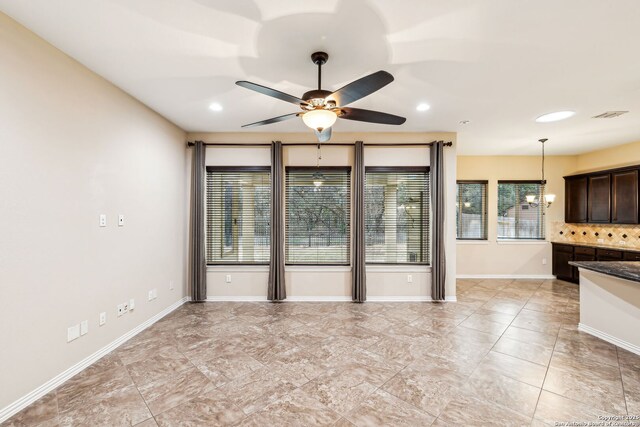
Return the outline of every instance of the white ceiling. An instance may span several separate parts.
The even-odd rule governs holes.
[[[381,68],[394,74],[395,81],[380,91],[351,105],[406,116],[408,121],[400,128],[340,120],[333,131],[457,131],[460,154],[539,154],[538,137],[550,138],[546,146],[548,154],[574,154],[640,139],[640,0],[400,0],[250,0],[0,0],[0,9],[60,49],[188,131],[239,131],[240,125],[296,111],[296,106],[235,86],[234,81],[245,79],[299,96],[316,85],[316,70],[308,55],[322,49],[331,55],[323,71],[324,88],[334,89]],[[577,115],[563,122],[540,124],[533,122],[540,114],[566,109],[575,110]],[[298,118],[251,131],[292,132],[307,129]],[[591,119],[606,110],[631,110],[629,114],[613,119]],[[419,102],[427,102],[432,108],[422,114],[415,110]],[[216,113],[207,108],[213,101],[222,104],[225,110]],[[471,120],[468,125],[459,125],[460,120]]]

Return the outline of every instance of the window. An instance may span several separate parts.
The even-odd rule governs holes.
[[[429,173],[427,168],[366,168],[365,177],[365,228],[366,262],[372,264],[429,264]]]
[[[537,200],[541,200],[544,192],[544,186],[538,181],[498,181],[498,233],[497,238],[502,239],[545,239],[544,224],[544,208],[542,203],[537,206],[530,206],[526,201],[526,195],[535,195]]]
[[[462,240],[487,240],[487,181],[457,181],[456,209],[457,239]]]
[[[350,265],[350,205],[351,189],[349,168],[286,168],[286,263],[308,265]]]
[[[270,167],[243,168],[207,167],[206,196],[206,207],[207,211],[206,226],[207,264],[268,264],[270,255],[270,218],[271,200]]]

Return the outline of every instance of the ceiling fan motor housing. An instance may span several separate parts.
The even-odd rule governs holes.
[[[314,108],[321,107],[325,105],[325,100],[332,92],[325,90],[312,90],[303,94],[302,99],[308,103]]]

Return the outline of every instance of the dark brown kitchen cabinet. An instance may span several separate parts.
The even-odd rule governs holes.
[[[602,174],[600,175],[596,175],[588,176],[588,194],[587,198],[588,204],[588,223],[611,223],[611,174]]]
[[[569,281],[573,281],[573,267],[568,262],[574,260],[574,251],[572,246],[566,245],[555,245],[554,243],[552,254],[552,272],[557,278]]]
[[[611,222],[619,224],[634,224],[638,223],[638,170],[631,170],[612,173],[612,215]]]
[[[640,165],[619,168],[587,173],[564,177],[565,181],[565,223],[593,223],[636,224],[640,223]]]
[[[640,261],[640,252],[624,252],[623,256],[623,260],[626,261]]]
[[[583,176],[581,177],[573,177],[565,179],[565,222],[570,223],[584,223],[588,221],[587,212],[587,177]]]
[[[579,283],[579,269],[568,264],[571,261],[640,261],[640,252],[605,248],[589,246],[581,246],[573,244],[552,243],[552,274],[559,279],[575,283]]]
[[[607,249],[602,249],[598,248],[596,252],[596,257],[597,261],[619,261],[623,259],[623,253],[622,251]]]

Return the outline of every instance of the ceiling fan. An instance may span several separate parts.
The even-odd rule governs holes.
[[[280,91],[247,81],[236,81],[237,85],[278,99],[298,105],[302,111],[288,114],[244,125],[242,127],[254,127],[278,122],[301,116],[304,124],[314,130],[320,142],[327,142],[331,137],[331,128],[337,118],[374,123],[394,125],[400,125],[405,122],[406,118],[386,113],[369,110],[347,107],[346,106],[380,89],[393,81],[393,76],[385,71],[379,71],[352,82],[334,92],[321,89],[321,67],[327,62],[329,55],[324,52],[316,52],[311,55],[312,62],[318,66],[318,89],[306,92],[301,98],[284,93]]]

